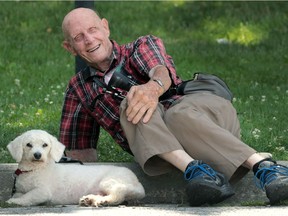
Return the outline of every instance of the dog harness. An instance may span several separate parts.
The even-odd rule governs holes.
[[[16,193],[16,177],[24,173],[30,172],[33,170],[27,171],[23,171],[19,169],[18,169],[14,172],[13,176],[14,180],[14,182],[12,190],[11,197]]]

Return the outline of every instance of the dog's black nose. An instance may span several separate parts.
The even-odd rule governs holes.
[[[35,154],[34,152],[34,158],[38,160],[41,158],[42,154],[40,152],[36,152]]]

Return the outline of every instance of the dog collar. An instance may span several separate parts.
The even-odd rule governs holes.
[[[33,170],[27,171],[25,171],[18,169],[14,172],[15,176],[18,176],[24,173],[30,172]]]
[[[16,192],[16,177],[24,173],[30,172],[33,170],[27,171],[23,171],[19,169],[17,169],[14,173],[14,177],[13,175],[14,179],[14,182],[12,190],[11,197],[13,197],[13,196]]]

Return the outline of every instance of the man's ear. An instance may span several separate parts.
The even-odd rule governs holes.
[[[101,20],[102,25],[106,32],[108,37],[110,36],[110,32],[108,20],[107,20],[104,18],[102,19]]]
[[[76,56],[77,54],[74,49],[70,44],[69,42],[65,40],[65,41],[62,42],[62,47],[72,54],[72,55]]]

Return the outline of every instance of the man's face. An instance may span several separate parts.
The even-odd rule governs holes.
[[[110,58],[112,51],[112,44],[109,38],[110,33],[107,20],[103,19],[101,20],[93,11],[88,11],[80,13],[74,11],[73,15],[68,14],[65,25],[67,38],[63,43],[64,48],[66,49],[74,55],[79,55],[83,59],[90,65],[100,69],[106,68],[110,63]]]

